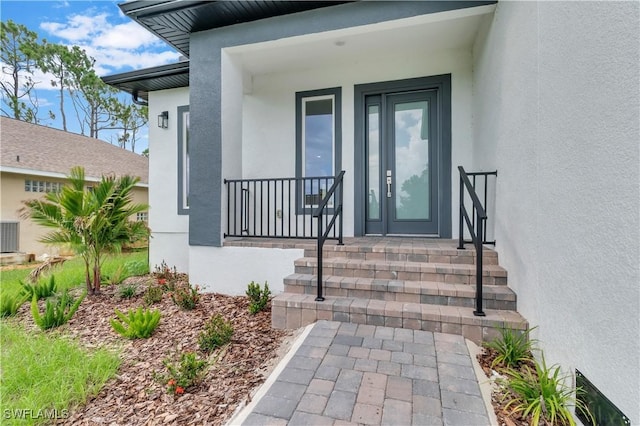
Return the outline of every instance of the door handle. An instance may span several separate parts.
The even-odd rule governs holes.
[[[391,198],[392,197],[391,188],[392,182],[392,178],[391,176],[387,176],[386,180],[387,188],[387,198]]]

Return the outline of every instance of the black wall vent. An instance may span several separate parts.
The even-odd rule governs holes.
[[[595,425],[578,410],[576,410],[576,415],[584,425],[591,426],[601,425],[614,426],[630,426],[631,424],[629,419],[605,396],[578,370],[576,370],[576,386],[581,388],[585,391],[577,396],[577,399],[581,401],[589,410],[595,419]]]

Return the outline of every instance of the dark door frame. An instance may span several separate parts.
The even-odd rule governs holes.
[[[442,238],[451,238],[452,233],[451,214],[452,197],[451,186],[451,74],[356,85],[354,87],[354,230],[354,236],[365,236],[365,205],[368,195],[365,186],[366,179],[365,120],[366,113],[365,102],[365,97],[369,95],[399,93],[420,90],[437,90],[439,140],[435,141],[439,147],[437,158],[438,164],[440,188],[439,193],[439,215],[440,219],[437,237]]]

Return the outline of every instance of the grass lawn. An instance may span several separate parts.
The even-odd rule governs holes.
[[[148,254],[147,250],[137,251],[138,252],[124,253],[113,256],[108,256],[104,262],[102,269],[103,278],[112,274],[117,270],[120,265],[124,265],[131,271],[125,276],[136,275],[142,275],[148,273]],[[85,281],[83,260],[78,256],[62,264],[62,267],[55,267],[52,272],[54,276],[59,290],[84,285]],[[33,268],[0,271],[0,292],[3,294],[16,294],[20,292],[21,288],[19,281],[24,281]]]
[[[0,424],[37,424],[45,422],[54,415],[65,417],[66,411],[74,405],[84,403],[88,396],[97,393],[107,380],[115,374],[120,363],[118,355],[103,349],[96,349],[89,352],[78,346],[76,342],[63,335],[54,329],[47,332],[27,331],[9,319],[1,319],[0,324],[0,342],[1,354],[0,405],[2,409]],[[102,268],[103,279],[110,276],[122,266],[123,272],[120,278],[149,273],[147,250],[107,257]],[[84,262],[77,256],[52,271],[59,290],[84,285]],[[24,280],[33,268],[7,270],[0,272],[0,297],[18,294],[22,288],[18,282]]]
[[[0,331],[2,378],[0,389],[0,399],[3,411],[2,424],[37,424],[46,422],[46,417],[57,413],[57,417],[64,417],[67,409],[76,404],[85,402],[88,396],[96,394],[105,382],[115,374],[120,363],[119,356],[104,349],[98,349],[89,353],[74,342],[55,333],[29,332],[2,319],[0,323]]]

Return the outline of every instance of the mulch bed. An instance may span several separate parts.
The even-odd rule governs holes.
[[[492,384],[492,391],[491,400],[498,422],[498,426],[528,426],[532,423],[530,416],[524,417],[517,413],[512,413],[510,409],[505,408],[507,401],[502,399],[502,393],[497,391],[497,387]],[[495,379],[498,373],[499,367],[492,368],[491,366],[498,353],[494,350],[489,348],[483,347],[481,352],[476,357],[486,376],[490,379]],[[540,425],[546,425],[545,419],[540,419]]]
[[[84,405],[70,409],[69,417],[56,423],[70,425],[124,425],[175,424],[220,425],[228,421],[239,406],[250,401],[252,392],[266,379],[265,375],[272,367],[284,341],[291,338],[294,332],[272,329],[270,310],[251,315],[248,311],[248,298],[208,293],[202,294],[196,309],[189,311],[180,310],[171,300],[168,294],[164,294],[162,301],[151,307],[162,311],[162,320],[154,333],[149,339],[127,340],[112,330],[108,320],[115,318],[114,309],[122,311],[143,306],[142,291],[149,285],[156,284],[152,276],[129,278],[138,282],[138,295],[130,299],[120,299],[116,286],[105,286],[99,296],[87,296],[74,316],[61,330],[63,334],[73,336],[86,348],[105,347],[116,348],[120,351],[122,362],[116,377],[107,382],[98,395],[92,398]],[[232,343],[209,356],[209,360],[218,359],[209,369],[203,381],[180,396],[169,394],[166,385],[158,380],[158,374],[166,374],[162,361],[168,357],[177,360],[181,352],[196,351],[202,356],[198,346],[198,336],[204,324],[215,314],[220,314],[234,326]],[[18,318],[27,328],[35,328],[27,303],[21,307]]]

